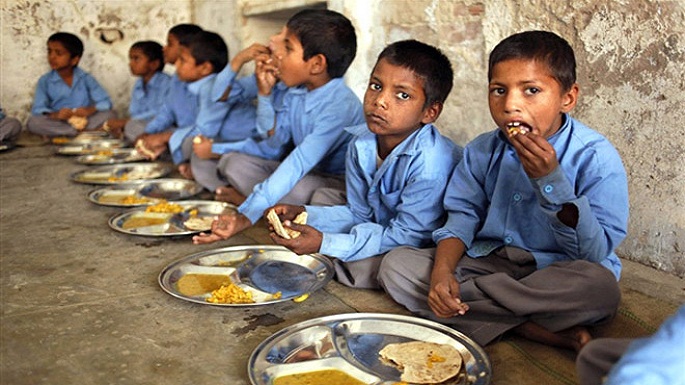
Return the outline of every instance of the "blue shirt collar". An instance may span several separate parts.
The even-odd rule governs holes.
[[[73,70],[73,78],[72,87],[75,82],[85,76],[85,71],[81,70],[80,67],[75,67]],[[64,81],[61,77],[56,70],[51,70],[49,77],[50,82],[59,82],[64,83]]]
[[[214,73],[200,79],[190,83],[188,83],[188,90],[192,93],[196,95],[199,94],[200,90],[204,84],[205,84],[210,81],[211,81],[216,77],[216,73]]]

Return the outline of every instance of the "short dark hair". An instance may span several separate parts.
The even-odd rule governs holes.
[[[512,35],[504,39],[494,48],[489,57],[488,80],[492,80],[492,70],[497,63],[512,59],[526,59],[539,61],[547,66],[555,79],[559,82],[564,90],[569,90],[576,81],[576,62],[573,49],[566,40],[551,32],[545,31],[527,31]]]
[[[84,51],[84,47],[82,41],[75,35],[70,33],[64,32],[58,32],[53,34],[48,38],[48,42],[58,42],[62,44],[66,50],[70,53],[71,57],[81,57]]]
[[[289,19],[286,25],[287,29],[299,39],[304,51],[303,60],[307,60],[316,55],[321,54],[326,57],[328,75],[332,78],[338,78],[343,76],[355,57],[357,48],[356,35],[354,28],[349,19],[337,12],[324,9],[307,9],[299,12]]]
[[[213,65],[213,73],[217,73],[224,69],[228,62],[228,48],[221,36],[216,33],[207,31],[201,31],[193,36],[186,46],[187,46],[197,65],[209,62]]]
[[[204,30],[199,26],[194,24],[178,24],[171,28],[167,33],[174,36],[179,40],[179,44],[187,46],[190,39],[196,34]]]
[[[158,60],[160,64],[159,65],[156,70],[156,72],[160,72],[164,69],[165,63],[163,53],[163,47],[159,43],[152,41],[138,41],[131,46],[131,50],[135,49],[139,50],[151,61]]]
[[[382,58],[394,65],[409,69],[417,76],[423,79],[424,83],[424,91],[426,98],[424,108],[435,103],[443,104],[450,92],[453,86],[453,70],[449,59],[444,55],[442,51],[435,47],[415,40],[403,40],[391,44],[385,47],[378,57],[378,63]]]

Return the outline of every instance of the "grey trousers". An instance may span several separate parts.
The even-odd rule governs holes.
[[[147,120],[140,120],[130,119],[126,124],[123,131],[125,139],[132,143],[134,142],[136,138],[143,134],[146,126],[148,122]]]
[[[13,142],[17,139],[21,132],[22,126],[18,119],[10,117],[6,117],[0,120],[0,142]]]
[[[591,341],[581,350],[576,359],[576,367],[580,385],[601,385],[605,377],[613,366],[622,356],[635,339],[627,338],[602,338]]]
[[[280,162],[265,159],[237,152],[231,152],[222,156],[218,163],[217,169],[219,173],[218,178],[223,182],[221,186],[229,185],[235,188],[242,194],[246,196],[251,194],[255,186],[269,177],[279,166]],[[290,192],[280,199],[279,203],[298,205],[310,204],[315,191],[322,188],[330,188],[345,192],[345,185],[344,176],[327,174],[311,171],[300,179]]]
[[[46,116],[40,115],[33,115],[28,119],[27,126],[27,130],[35,134],[51,137],[60,136],[75,136],[80,132],[64,121],[51,119]],[[109,110],[107,111],[99,111],[88,117],[88,123],[85,130],[93,130],[99,128],[109,119],[116,118],[116,112]]]
[[[339,282],[349,287],[365,289],[381,289],[378,279],[378,274],[380,266],[385,254],[381,254],[375,256],[356,261],[348,262],[343,262],[336,258],[330,258],[334,264],[335,272],[335,279]]]
[[[503,247],[484,257],[478,258],[462,257],[454,276],[460,284],[461,300],[467,303],[471,309],[464,315],[448,318],[438,318],[430,308],[427,301],[435,249],[419,249],[407,247],[400,247],[389,252],[383,260],[379,272],[379,282],[393,299],[418,315],[454,327],[472,338],[481,345],[485,345],[511,329],[528,321],[533,321],[554,333],[578,325],[594,325],[611,320],[615,315],[620,299],[620,291],[614,275],[601,265],[581,260],[555,263],[538,271],[532,253],[516,248]]]

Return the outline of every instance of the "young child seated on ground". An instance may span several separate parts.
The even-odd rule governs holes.
[[[129,51],[129,65],[131,73],[138,77],[132,90],[129,108],[129,117],[120,119],[110,119],[103,125],[103,129],[116,137],[120,137],[123,133],[126,139],[132,142],[143,133],[146,125],[159,112],[167,98],[172,77],[163,72],[165,64],[162,45],[153,41],[140,41],[133,44]]]
[[[592,338],[585,326],[608,321],[614,317],[620,298],[618,282],[622,266],[614,250],[626,236],[628,216],[627,178],[620,156],[607,139],[574,119],[568,114],[576,104],[578,93],[573,50],[565,40],[550,32],[530,31],[510,36],[498,44],[490,54],[488,75],[490,112],[498,128],[479,136],[465,147],[462,160],[456,167],[445,195],[444,206],[448,213],[445,225],[432,233],[438,249],[398,248],[388,253],[381,264],[379,278],[382,287],[398,302],[419,315],[455,327],[483,346],[510,330],[532,340],[577,351]]]
[[[188,89],[188,84],[180,79],[176,73],[171,79],[167,98],[159,111],[151,121],[145,126],[144,133],[135,140],[137,144],[141,143],[151,154],[141,153],[150,159],[154,159],[166,152],[169,138],[176,128],[189,126],[195,123],[199,107],[197,99]],[[178,24],[170,29],[167,35],[167,43],[163,49],[164,58],[166,63],[173,64],[178,60],[181,44],[187,45],[188,41],[196,34],[203,30],[199,26],[192,24]]]
[[[344,83],[342,77],[356,55],[356,34],[350,21],[339,13],[328,10],[305,10],[296,14],[288,21],[284,31],[284,49],[275,55],[280,59],[270,65],[281,82],[289,88],[283,98],[283,108],[277,115],[274,135],[263,141],[247,140],[234,143],[224,143],[223,151],[232,151],[222,156],[218,170],[227,181],[232,193],[219,193],[220,197],[239,205],[237,215],[221,216],[212,226],[212,234],[202,233],[192,238],[195,244],[208,243],[227,238],[249,227],[261,217],[265,209],[277,203],[308,204],[315,190],[322,187],[333,187],[344,191],[344,157],[351,135],[342,128],[363,123],[363,111],[359,99]],[[275,84],[274,76],[270,80]]]
[[[0,109],[0,146],[13,146],[16,140],[19,136],[21,132],[22,126],[18,119],[12,117],[8,117],[5,113],[1,106]]]
[[[580,385],[679,385],[685,384],[685,305],[681,305],[675,314],[668,318],[652,336],[644,338],[601,338],[590,341],[579,353],[576,362]]]
[[[346,157],[346,180],[347,204],[330,206],[309,206],[277,205],[272,208],[286,226],[300,233],[297,238],[286,239],[272,232],[271,236],[275,243],[285,246],[299,254],[320,253],[333,257],[337,280],[348,286],[362,288],[379,288],[376,276],[384,254],[401,245],[424,247],[432,245],[431,232],[443,224],[445,214],[442,204],[447,181],[457,163],[461,158],[461,148],[439,133],[432,123],[438,118],[453,84],[453,72],[448,58],[436,48],[414,40],[407,40],[391,44],[382,51],[372,72],[364,98],[364,112],[367,123],[346,129],[354,135]],[[306,210],[308,225],[295,225],[292,220]]]
[[[78,65],[84,50],[81,40],[73,34],[64,32],[57,32],[49,37],[47,42],[49,66],[53,69],[39,79],[34,98],[32,114],[27,123],[27,129],[32,133],[46,137],[63,136],[76,136],[79,131],[100,128],[107,120],[116,116],[111,110],[112,104],[109,96],[93,76],[79,68]]]

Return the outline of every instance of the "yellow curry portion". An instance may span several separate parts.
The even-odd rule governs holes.
[[[273,385],[367,385],[367,384],[357,379],[342,371],[335,369],[324,369],[315,371],[291,374],[289,375],[280,376],[274,379]]]

